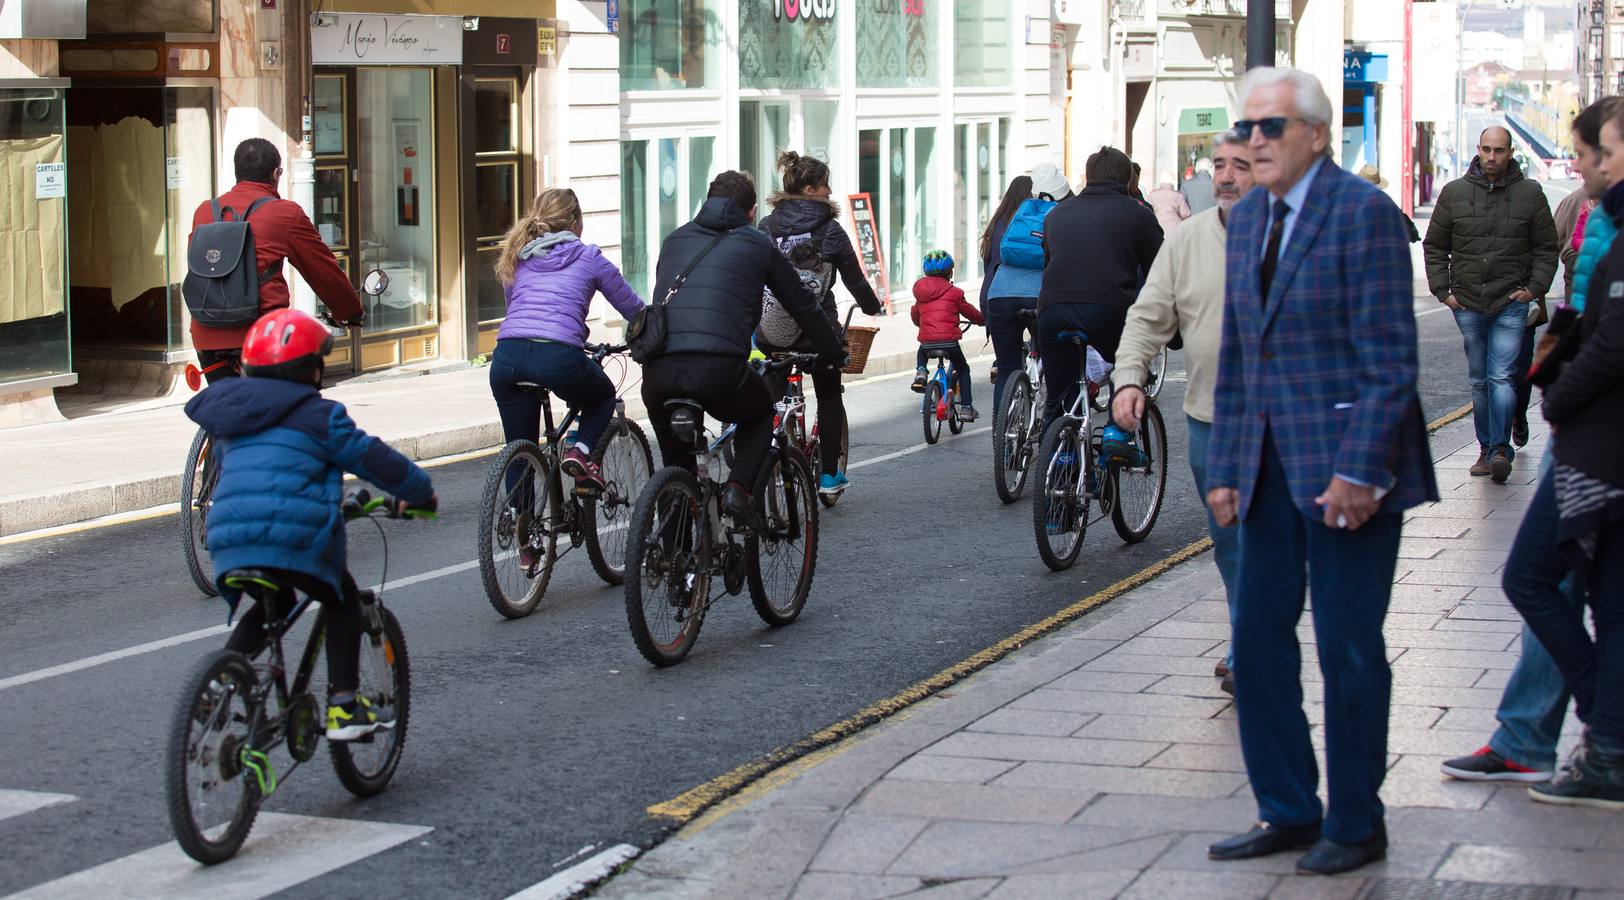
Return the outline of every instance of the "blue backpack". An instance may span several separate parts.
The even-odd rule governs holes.
[[[1027,269],[1040,270],[1044,268],[1045,260],[1043,241],[1044,217],[1057,205],[1055,201],[1038,198],[1031,198],[1023,201],[1011,219],[1000,244],[1001,263]]]

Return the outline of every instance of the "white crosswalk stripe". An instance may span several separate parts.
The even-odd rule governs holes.
[[[13,894],[8,900],[43,900],[47,898],[198,898],[205,900],[254,900],[283,890],[429,833],[430,827],[262,812],[237,858],[210,868],[195,863],[172,841]],[[0,817],[4,816],[7,792],[0,792]]]
[[[73,801],[77,799],[74,795],[7,789],[0,789],[0,821],[25,814],[51,806]]]

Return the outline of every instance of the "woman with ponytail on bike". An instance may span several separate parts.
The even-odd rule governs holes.
[[[883,307],[867,279],[850,239],[838,221],[839,207],[831,198],[829,165],[818,159],[785,150],[777,160],[783,176],[782,190],[767,197],[774,211],[759,224],[786,256],[798,245],[810,242],[817,250],[827,268],[834,269],[865,315],[879,315]],[[845,472],[839,469],[845,417],[839,369],[818,370],[812,376],[817,400],[820,443],[819,493],[837,495],[850,485]],[[819,302],[837,333],[841,327],[831,278],[823,279],[825,288]],[[811,350],[809,346],[771,349]],[[783,385],[772,385],[778,396]]]

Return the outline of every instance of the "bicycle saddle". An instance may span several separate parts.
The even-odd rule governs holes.
[[[700,435],[703,418],[703,407],[695,401],[684,399],[675,399],[664,402],[664,407],[669,413],[672,430],[678,438],[689,443],[695,443]]]
[[[948,359],[951,355],[950,351],[944,348],[926,348],[926,359]]]
[[[1036,309],[1027,308],[1023,308],[1017,311],[1017,318],[1020,323],[1027,326],[1032,326],[1036,324],[1038,315]]]
[[[1057,334],[1057,339],[1083,345],[1088,343],[1088,337],[1085,331],[1077,330],[1066,330]]]
[[[242,568],[228,571],[222,577],[223,583],[230,587],[243,591],[257,598],[263,596],[274,596],[280,594],[285,586],[276,574],[266,570],[254,568]]]

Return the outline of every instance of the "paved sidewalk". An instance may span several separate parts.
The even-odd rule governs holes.
[[[1395,676],[1386,799],[1392,847],[1388,861],[1332,880],[1293,875],[1294,854],[1223,865],[1206,860],[1207,844],[1249,826],[1257,815],[1237,746],[1233,708],[1210,673],[1226,648],[1227,618],[1220,582],[1208,556],[1200,557],[859,736],[819,752],[700,817],[594,893],[602,897],[876,898],[1223,897],[1624,897],[1624,815],[1535,805],[1522,787],[1448,782],[1437,771],[1441,759],[1477,749],[1489,735],[1501,689],[1517,657],[1520,622],[1497,587],[1507,548],[1527,504],[1545,436],[1538,433],[1506,486],[1467,475],[1476,450],[1469,418],[1433,436],[1444,502],[1414,511],[1408,523],[1386,633]],[[1319,681],[1306,617],[1302,629],[1310,700]],[[1322,704],[1310,702],[1308,712],[1319,742]],[[1564,753],[1578,731],[1571,719]]]
[[[146,402],[125,410],[61,422],[0,429],[0,458],[7,462],[0,472],[0,537],[175,502],[179,495],[179,473],[196,429],[181,410],[187,394],[168,403]],[[429,374],[341,384],[326,391],[326,395],[346,404],[360,427],[384,439],[415,460],[495,447],[503,441],[499,418],[489,390],[487,369],[479,367]],[[859,313],[852,322],[880,326],[865,377],[913,370],[917,331],[908,319],[908,299],[900,297],[896,316],[870,318]],[[968,356],[983,354],[984,331],[976,327],[963,340]],[[626,391],[628,412],[638,419],[644,414],[638,390]],[[641,371],[627,359],[626,386],[637,385]]]

